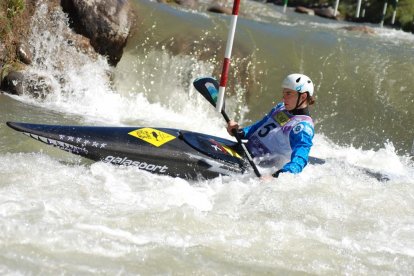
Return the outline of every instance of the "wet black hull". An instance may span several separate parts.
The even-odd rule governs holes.
[[[246,168],[246,163],[241,152],[235,142],[212,136],[198,133],[166,128],[122,127],[63,126],[59,125],[50,125],[7,122],[8,126],[41,142],[84,157],[89,159],[118,165],[131,166],[154,173],[189,179],[193,179],[198,177],[209,178],[235,173],[243,173]]]

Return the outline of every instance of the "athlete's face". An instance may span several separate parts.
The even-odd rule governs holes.
[[[283,91],[283,101],[285,105],[285,108],[289,111],[295,109],[298,100],[298,96],[300,96],[301,97],[300,102],[307,98],[305,93],[299,93],[293,90],[286,88],[284,88]]]

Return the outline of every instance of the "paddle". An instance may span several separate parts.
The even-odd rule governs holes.
[[[209,77],[203,77],[195,80],[193,84],[197,91],[201,94],[216,108],[216,105],[219,93],[218,88],[219,90],[219,85],[217,81],[213,78]],[[236,138],[237,142],[241,145],[245,154],[257,177],[262,177],[257,167],[252,158],[250,153],[246,147],[242,142],[238,134],[236,129],[233,129],[233,133]],[[228,116],[225,111],[225,106],[223,101],[223,106],[221,110],[222,115],[228,124],[230,120]]]

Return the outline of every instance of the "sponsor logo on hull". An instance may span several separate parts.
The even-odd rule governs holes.
[[[164,165],[162,166],[149,163],[131,160],[126,157],[108,156],[103,160],[103,162],[108,163],[119,165],[130,166],[134,166],[144,170],[161,173],[166,173],[168,169],[168,167]]]
[[[46,144],[54,146],[60,149],[71,153],[80,154],[88,154],[88,150],[86,148],[82,148],[63,142],[41,136],[35,135],[30,133],[22,132],[26,135],[32,138],[42,142]]]
[[[228,154],[232,156],[237,158],[242,159],[242,157],[234,150],[229,147],[226,146],[219,143],[213,139],[209,139],[210,142],[212,143],[211,146],[212,147],[216,150],[214,151],[220,151],[225,154]]]

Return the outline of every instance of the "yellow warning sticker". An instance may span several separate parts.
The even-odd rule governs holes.
[[[230,155],[238,158],[241,159],[241,156],[234,150],[228,147],[223,145],[223,147]]]
[[[129,132],[128,134],[135,137],[145,141],[157,147],[159,147],[164,144],[176,138],[176,137],[165,132],[156,129],[150,128],[142,128]]]

